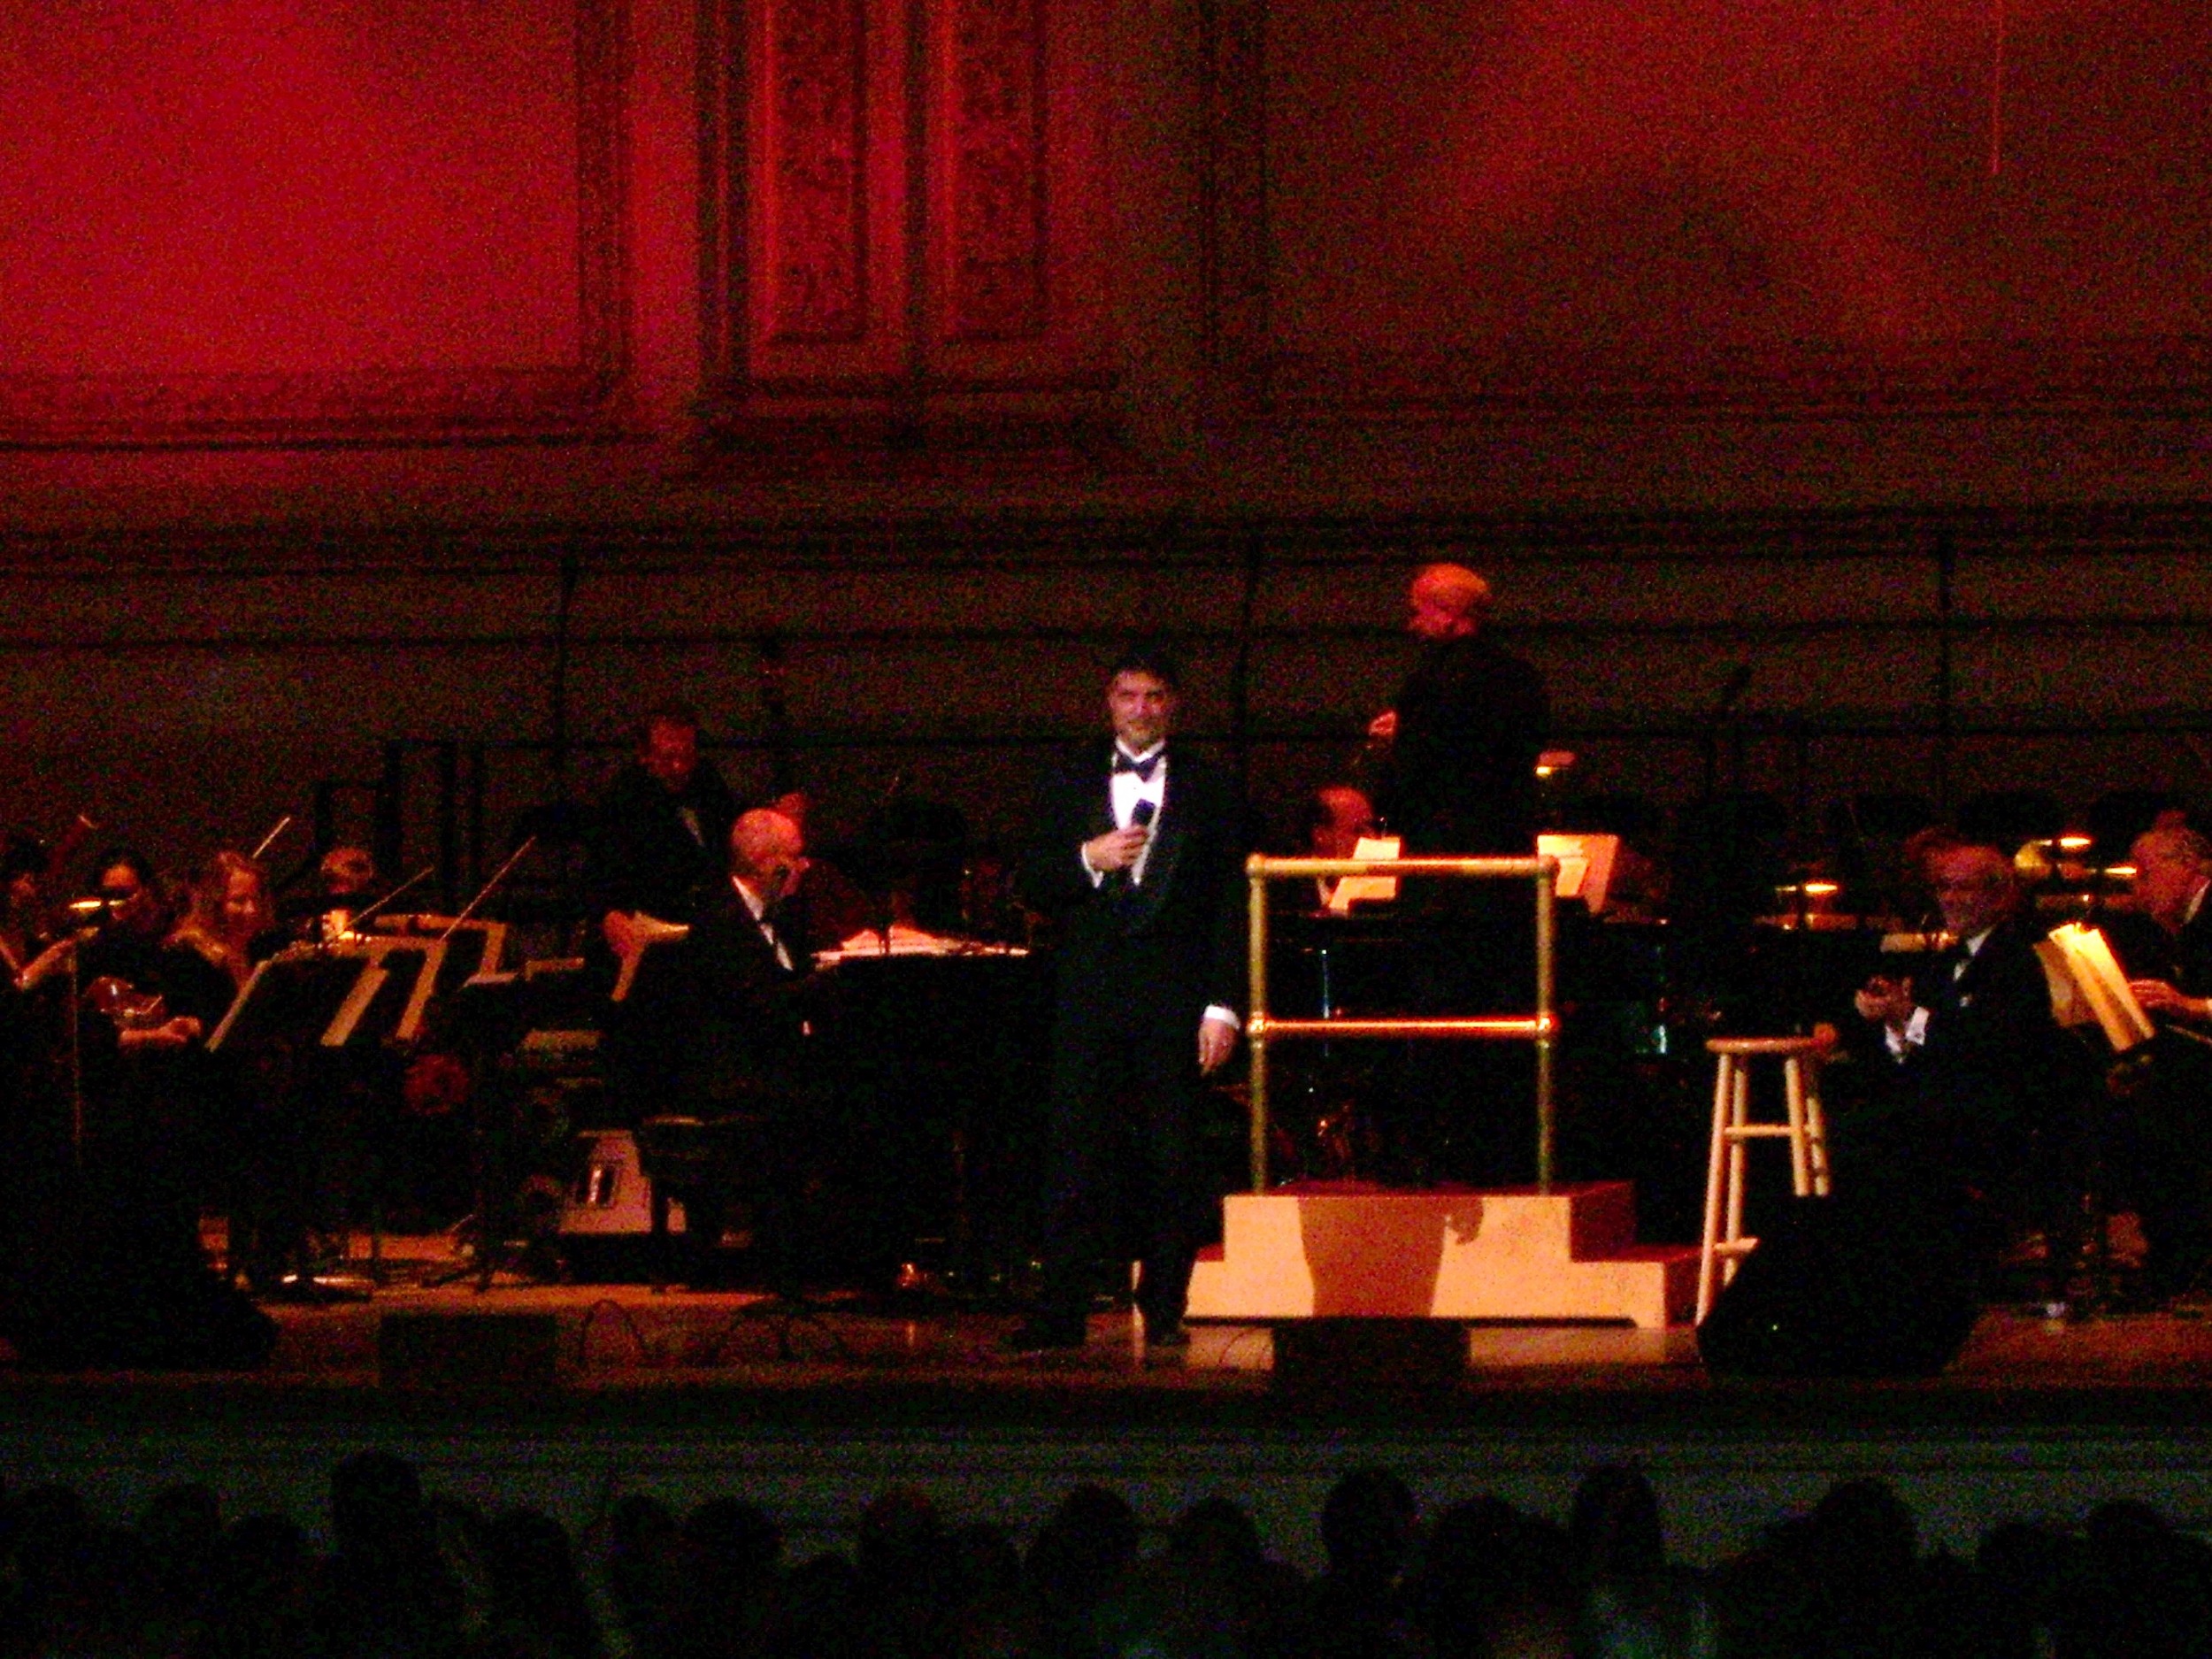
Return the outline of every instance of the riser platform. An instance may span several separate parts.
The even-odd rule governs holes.
[[[1297,1183],[1264,1194],[1232,1194],[1225,1201],[1224,1244],[1202,1254],[1191,1286],[1190,1317],[1200,1320],[1259,1321],[1334,1317],[1625,1322],[1646,1330],[1686,1322],[1694,1308],[1697,1248],[1637,1244],[1633,1187],[1618,1181],[1561,1185],[1551,1188],[1392,1190],[1358,1183]]]

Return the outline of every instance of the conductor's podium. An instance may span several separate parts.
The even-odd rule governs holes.
[[[1360,1182],[1302,1182],[1225,1199],[1224,1244],[1202,1251],[1191,1283],[1188,1313],[1193,1319],[1257,1322],[1335,1317],[1374,1317],[1627,1323],[1653,1329],[1687,1320],[1695,1303],[1698,1247],[1637,1244],[1632,1186],[1617,1181],[1500,1189],[1387,1189]]]

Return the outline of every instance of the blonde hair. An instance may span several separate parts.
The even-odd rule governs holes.
[[[242,982],[250,967],[244,947],[253,935],[273,925],[275,918],[265,867],[243,854],[224,849],[210,857],[192,887],[188,915],[172,936],[171,942],[188,945]],[[257,914],[245,941],[232,941],[225,916],[229,891],[234,878],[242,872],[253,878],[257,895]]]

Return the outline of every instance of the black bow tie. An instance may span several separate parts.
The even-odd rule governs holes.
[[[1111,771],[1115,773],[1133,772],[1143,782],[1148,783],[1164,755],[1164,748],[1158,749],[1141,760],[1134,759],[1118,748],[1115,752]]]

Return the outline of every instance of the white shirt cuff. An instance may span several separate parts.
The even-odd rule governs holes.
[[[1241,1023],[1238,1015],[1228,1008],[1219,1005],[1209,1005],[1204,1011],[1202,1020],[1210,1020],[1226,1024],[1233,1030],[1241,1030]]]
[[[1087,856],[1087,843],[1079,847],[1079,860],[1091,884],[1094,888],[1102,886],[1104,878],[1103,873],[1094,866]]]

